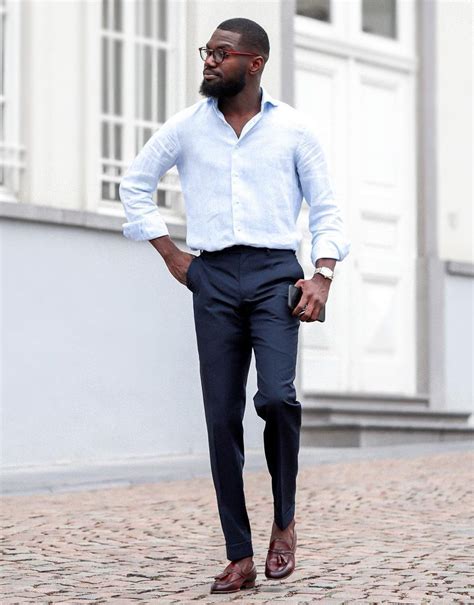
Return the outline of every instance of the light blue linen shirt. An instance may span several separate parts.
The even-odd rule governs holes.
[[[219,109],[215,98],[207,98],[175,114],[152,135],[123,176],[119,190],[127,221],[123,226],[123,235],[132,240],[144,241],[169,234],[166,224],[152,198],[160,178],[173,166],[177,166],[184,198],[187,227],[186,243],[190,249],[214,251],[238,244],[297,250],[302,236],[296,224],[303,197],[309,205],[309,228],[312,238],[311,260],[314,265],[318,258],[331,258],[342,261],[349,252],[350,242],[346,235],[340,209],[334,197],[323,152],[317,137],[309,127],[303,115],[287,104],[273,99],[262,86],[261,111],[246,123],[239,138]]]

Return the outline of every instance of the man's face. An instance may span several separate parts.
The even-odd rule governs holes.
[[[204,78],[201,84],[199,91],[203,96],[219,98],[235,96],[244,89],[247,81],[247,70],[250,57],[229,55],[220,63],[216,64],[212,55],[205,60],[203,73]],[[213,50],[219,48],[225,50],[248,51],[239,47],[240,33],[221,30],[217,29],[213,34],[206,47]]]

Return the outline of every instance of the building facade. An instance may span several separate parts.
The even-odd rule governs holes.
[[[2,361],[2,465],[7,468],[139,459],[150,456],[199,452],[207,449],[190,292],[173,278],[151,244],[128,241],[122,236],[123,211],[117,191],[122,174],[149,137],[172,114],[197,100],[203,67],[196,48],[206,43],[219,21],[241,15],[260,22],[270,36],[271,54],[262,81],[271,94],[304,111],[319,133],[352,244],[350,256],[337,266],[324,324],[301,324],[297,390],[304,409],[303,444],[344,445],[469,438],[469,415],[473,412],[474,268],[472,237],[472,5],[466,0],[279,0],[218,2],[214,0],[97,0],[47,3],[3,0],[0,4],[0,189]],[[155,197],[175,242],[186,251],[186,221],[177,172],[172,169],[161,181]],[[257,381],[252,363],[245,426],[246,447],[261,447],[263,425],[252,406]],[[312,275],[307,205],[299,216],[302,241],[298,256],[308,276]]]

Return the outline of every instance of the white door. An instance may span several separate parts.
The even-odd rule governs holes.
[[[416,263],[416,187],[415,174],[416,152],[414,64],[413,51],[399,29],[407,22],[407,3],[402,3],[405,13],[397,14],[398,39],[378,39],[377,35],[360,32],[361,14],[352,9],[363,4],[354,0],[351,11],[341,12],[338,2],[332,3],[334,23],[319,23],[311,30],[313,19],[304,19],[301,28],[297,17],[295,104],[314,124],[326,155],[335,193],[341,205],[352,245],[351,251],[344,261],[336,264],[336,276],[331,286],[326,323],[302,324],[301,377],[303,392],[358,392],[414,395],[416,391],[415,271]],[[308,219],[305,204],[300,219],[303,232],[302,259],[310,276],[310,235],[307,229]]]

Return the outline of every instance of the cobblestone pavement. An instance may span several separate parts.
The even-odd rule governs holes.
[[[267,581],[263,572],[272,519],[272,505],[269,475],[265,472],[246,472],[245,481],[258,575],[256,588],[229,595],[209,595],[212,578],[227,564],[212,484],[210,478],[79,492],[3,497],[1,510],[4,565],[1,580],[2,605],[13,603],[194,603],[314,603],[474,603],[474,584],[472,570],[473,512],[472,487],[474,455],[470,452],[453,452],[406,459],[360,460],[299,469],[296,519],[298,532],[297,571],[284,581]]]

